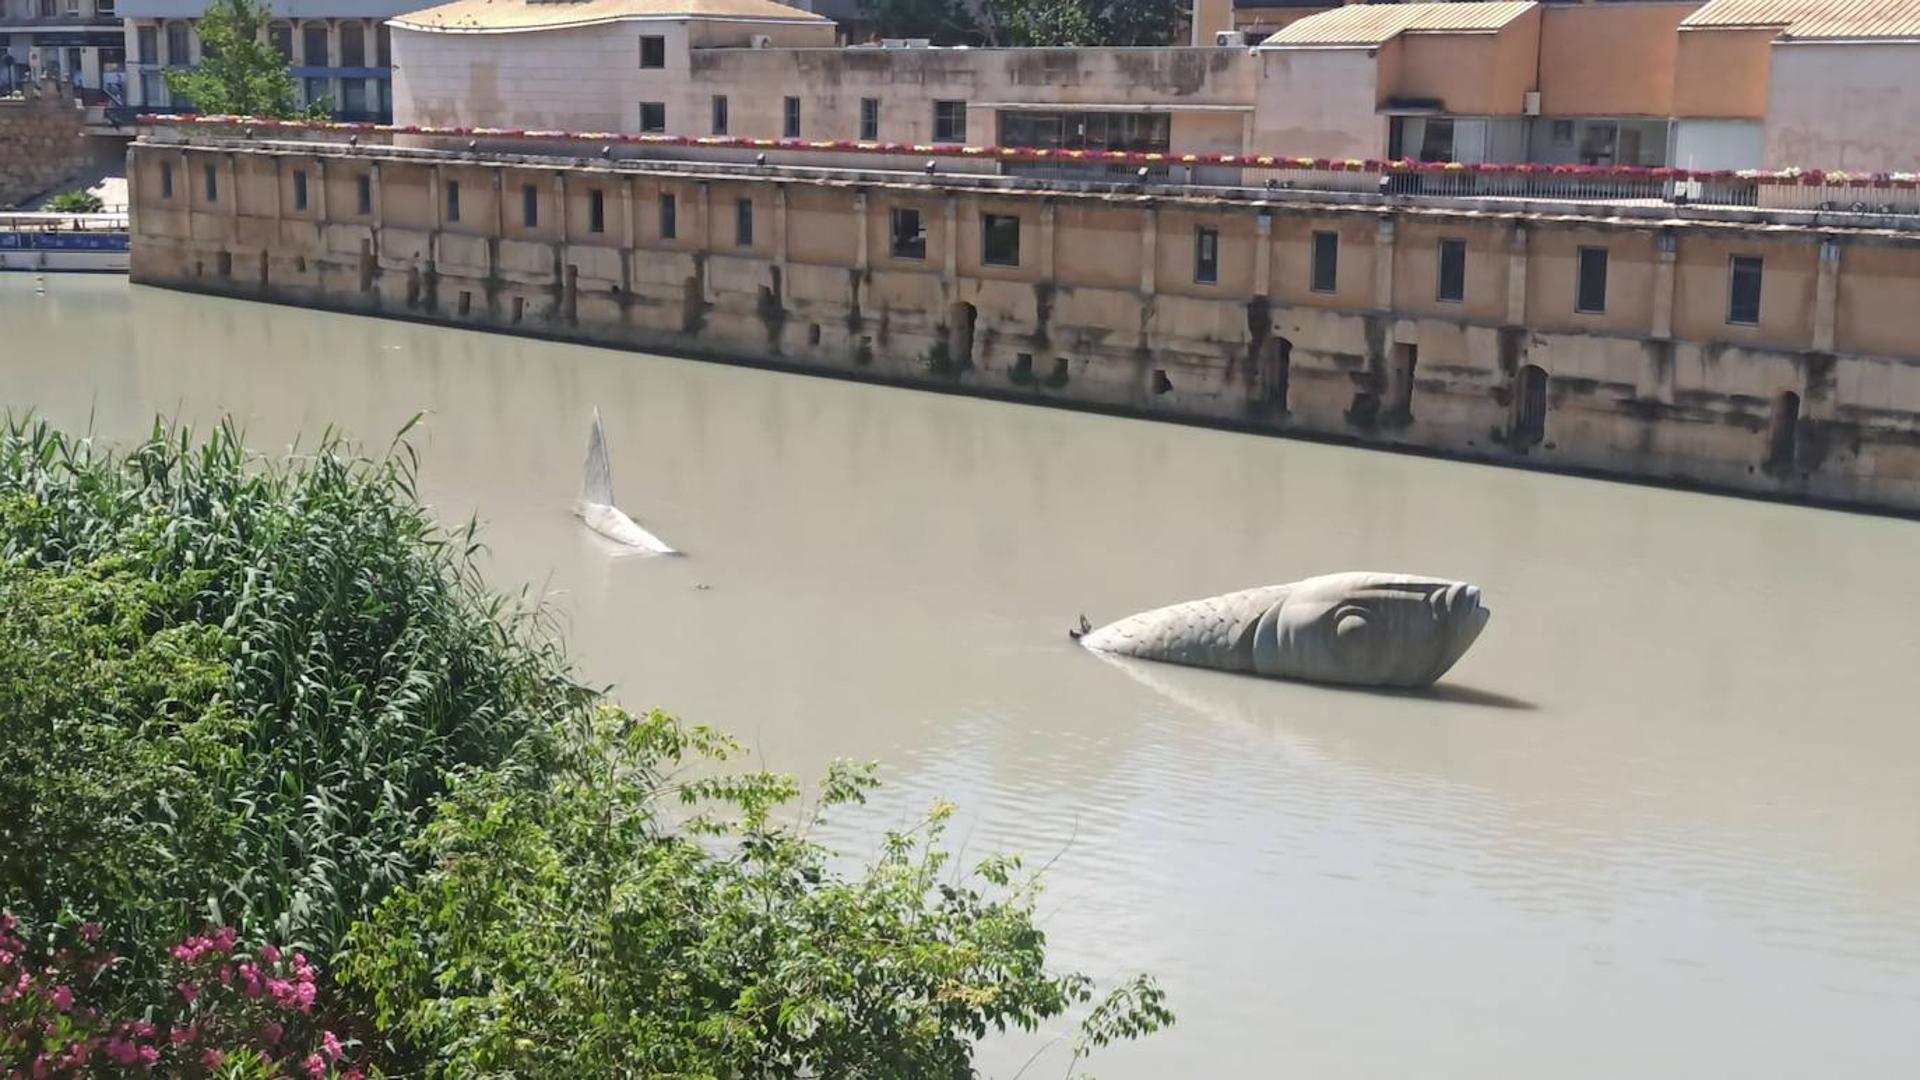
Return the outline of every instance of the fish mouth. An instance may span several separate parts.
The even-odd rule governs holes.
[[[1455,583],[1434,594],[1431,601],[1446,632],[1444,646],[1424,681],[1429,684],[1436,681],[1456,663],[1474,643],[1490,619],[1491,611],[1484,605],[1482,591],[1476,586],[1464,583]]]

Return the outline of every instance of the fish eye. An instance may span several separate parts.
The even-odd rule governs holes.
[[[1333,613],[1334,632],[1337,638],[1348,638],[1364,632],[1369,624],[1368,613],[1365,608],[1349,604],[1337,608]]]

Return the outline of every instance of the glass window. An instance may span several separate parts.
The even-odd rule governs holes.
[[[377,51],[376,66],[383,67],[391,67],[391,39],[390,28],[383,22],[376,27],[376,45]]]
[[[664,133],[666,129],[665,103],[661,102],[641,102],[639,109],[639,130],[643,133]]]
[[[729,131],[729,113],[728,100],[725,95],[713,95],[712,100],[711,129],[713,135],[727,135]]]
[[[933,141],[944,143],[964,143],[966,139],[966,105],[964,101],[940,100],[933,102]]]
[[[1744,256],[1733,256],[1730,261],[1730,291],[1728,315],[1728,323],[1755,325],[1760,321],[1763,261],[1760,257]]]
[[[1219,236],[1217,229],[1205,227],[1197,227],[1195,235],[1195,262],[1194,279],[1196,283],[1213,284],[1218,282],[1219,252],[1218,248]]]
[[[664,240],[676,239],[677,234],[677,214],[676,199],[673,194],[663,194],[659,197],[658,210],[660,238]]]
[[[356,68],[366,66],[365,35],[364,25],[357,20],[344,20],[339,25],[340,66]]]
[[[1310,274],[1310,289],[1315,292],[1330,293],[1337,290],[1338,234],[1330,231],[1317,231],[1312,234],[1312,244]]]
[[[1581,247],[1578,251],[1578,273],[1576,311],[1586,313],[1603,313],[1606,305],[1608,254],[1605,248]]]
[[[751,247],[753,243],[753,200],[744,198],[736,200],[736,245],[742,247]]]
[[[890,251],[893,258],[923,260],[926,255],[926,237],[920,211],[913,208],[894,207],[891,211],[891,240]]]
[[[293,57],[293,38],[291,25],[286,23],[275,23],[270,25],[268,33],[269,43],[276,54],[284,61],[291,64]]]
[[[1008,215],[984,214],[982,218],[982,262],[987,265],[1004,266],[1018,266],[1020,254],[1020,220],[1018,216]]]
[[[325,105],[329,99],[328,88],[329,80],[323,77],[310,77],[304,80],[306,102],[310,105]]]
[[[539,202],[537,186],[530,184],[525,184],[522,190],[523,216],[523,226],[530,228],[537,227],[539,220]]]
[[[1462,239],[1442,239],[1439,243],[1439,255],[1437,297],[1439,301],[1459,302],[1464,300],[1466,244]]]
[[[173,66],[187,66],[190,62],[189,27],[183,22],[172,22],[166,26],[167,52],[166,63]]]
[[[304,170],[295,170],[292,175],[294,209],[302,211],[308,209],[308,191],[307,176]]]
[[[794,96],[788,96],[784,98],[783,136],[787,138],[800,138],[801,126],[801,98]]]
[[[301,64],[308,67],[330,67],[328,32],[325,23],[307,23],[302,26],[302,36],[303,52]]]
[[[148,105],[163,105],[165,100],[164,78],[157,72],[148,71],[142,73],[140,77],[141,95],[141,103]]]
[[[605,212],[604,195],[601,189],[591,189],[588,194],[588,232],[593,233],[603,233],[605,229]]]
[[[173,195],[173,169],[171,163],[162,162],[160,166],[161,192],[161,199],[171,199]]]
[[[451,223],[457,223],[460,219],[460,185],[458,181],[446,181],[446,220]]]
[[[1578,152],[1580,163],[1591,166],[1611,165],[1615,163],[1618,134],[1618,125],[1612,121],[1585,121],[1583,125]]]
[[[143,64],[158,64],[158,35],[157,28],[150,26],[139,26],[136,31],[136,50],[137,62]]]
[[[640,68],[657,69],[666,67],[666,50],[664,36],[644,35],[639,38],[640,45],[639,64]]]
[[[353,119],[363,118],[368,111],[368,97],[366,91],[366,80],[355,78],[341,79],[341,92],[340,111]]]
[[[357,180],[357,212],[362,216],[371,215],[373,207],[371,175],[362,174]]]
[[[95,0],[95,12],[97,18],[112,18],[117,17],[117,8],[115,0]]]
[[[204,190],[205,200],[209,203],[217,202],[218,190],[216,167],[212,164],[208,164],[203,167]]]
[[[1419,158],[1421,162],[1451,162],[1454,155],[1454,123],[1452,119],[1428,117],[1425,123]]]
[[[859,139],[869,141],[878,140],[880,99],[869,97],[860,100],[860,128]]]

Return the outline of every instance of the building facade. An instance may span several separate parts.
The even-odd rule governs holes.
[[[1588,209],[1253,191],[1237,196],[1034,186],[1016,178],[768,168],[707,162],[578,162],[413,149],[216,140],[135,145],[133,279],[138,282],[961,391],[1540,466],[1920,513],[1920,323],[1909,317],[1920,268],[1920,235],[1786,213],[1607,204]]]
[[[326,101],[338,119],[386,121],[393,117],[391,34],[385,20],[413,6],[408,0],[291,0],[270,5],[269,40],[290,65],[304,104]],[[151,111],[192,111],[192,102],[175,99],[165,86],[165,71],[198,66],[202,47],[194,27],[205,6],[203,0],[117,0],[124,20],[124,50],[130,59],[127,103]]]
[[[116,0],[0,0],[0,94],[8,93],[30,81],[69,82],[78,97],[90,106],[124,102],[126,75],[125,54]]]

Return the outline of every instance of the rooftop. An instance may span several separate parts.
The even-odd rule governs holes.
[[[561,29],[630,20],[675,19],[720,19],[732,21],[827,23],[832,21],[823,16],[770,0],[458,0],[393,18],[390,24],[408,29],[436,32],[500,33]]]
[[[1920,0],[1713,0],[1683,20],[1681,29],[1781,28],[1782,39],[1835,40],[1920,39]]]
[[[1404,33],[1495,33],[1539,6],[1532,0],[1493,0],[1489,2],[1429,2],[1394,4],[1353,4],[1303,18],[1268,37],[1260,47],[1379,46]]]

